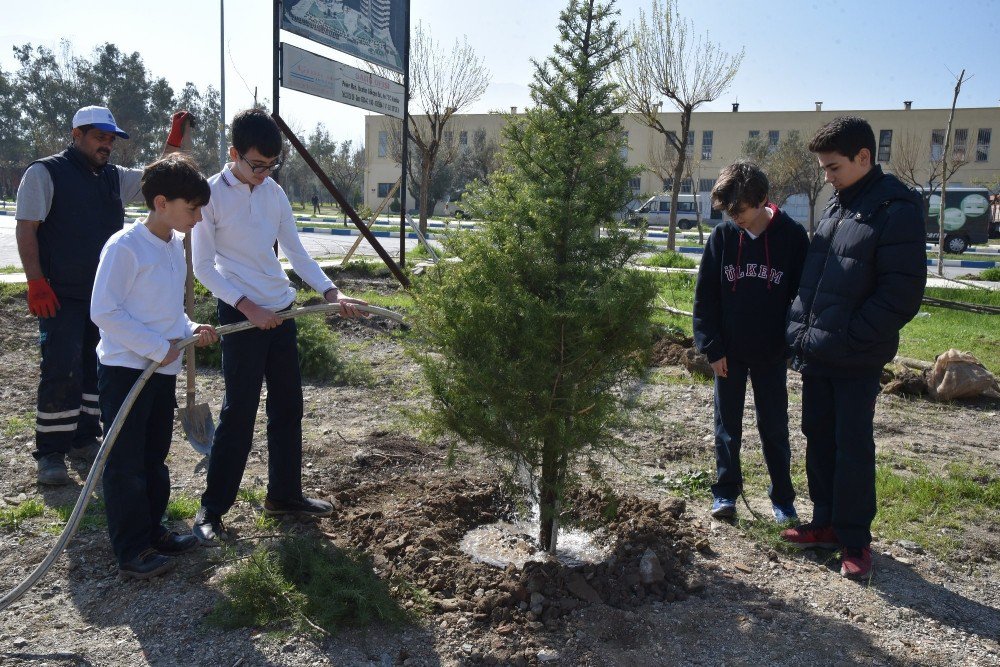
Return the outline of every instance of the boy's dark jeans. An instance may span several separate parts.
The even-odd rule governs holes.
[[[109,533],[114,553],[121,565],[132,559],[150,546],[167,531],[160,524],[168,503],[170,488],[169,472],[165,462],[172,438],[174,420],[176,376],[154,373],[138,396],[118,435],[103,472],[103,487]],[[141,371],[129,368],[100,364],[97,371],[100,405],[105,429],[109,429]]]
[[[813,523],[823,526],[832,526],[843,546],[856,548],[867,547],[871,541],[870,526],[876,514],[875,474],[876,470],[873,422],[876,398],[880,390],[879,373],[859,378],[838,378],[809,375],[803,375],[803,407],[802,430],[807,440],[806,465],[810,497],[814,505]]]
[[[252,444],[254,427],[264,380],[268,383],[266,401],[268,457],[268,497],[277,502],[301,498],[302,437],[303,397],[297,348],[297,329],[294,319],[287,319],[279,327],[269,330],[253,329],[223,336],[221,340],[225,395],[208,467],[206,490],[202,497],[202,505],[210,512],[218,516],[225,514],[235,502]],[[224,325],[247,320],[241,312],[219,300],[218,311],[220,324]]]
[[[790,449],[788,423],[787,367],[784,360],[772,364],[746,365],[728,358],[728,378],[715,377],[715,440],[717,471],[717,482],[712,486],[713,496],[735,500],[742,489],[743,480],[740,462],[742,439],[742,424],[748,375],[752,386],[758,427],[762,445],[763,456],[770,476],[769,496],[773,503],[784,504],[793,502],[795,495],[790,476]]]

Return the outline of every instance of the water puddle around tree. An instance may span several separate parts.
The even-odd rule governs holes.
[[[530,561],[544,562],[550,559],[549,553],[537,547],[538,523],[530,521],[502,522],[476,527],[465,534],[460,545],[462,551],[477,561],[498,567],[505,567],[511,563],[520,568]],[[604,562],[610,553],[610,548],[598,533],[572,528],[559,529],[555,559],[564,565],[570,567]]]

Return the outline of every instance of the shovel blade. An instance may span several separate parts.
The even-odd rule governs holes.
[[[207,404],[201,403],[178,409],[178,414],[189,442],[195,451],[203,455],[208,455],[211,451],[214,439],[215,427],[211,411]]]

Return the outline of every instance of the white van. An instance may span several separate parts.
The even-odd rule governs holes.
[[[647,226],[669,226],[671,195],[667,192],[649,198],[640,208],[635,211],[635,215],[645,220]],[[696,206],[700,205],[704,207],[705,200],[710,199],[704,195],[697,196],[692,194],[678,194],[677,225],[679,229],[686,230],[696,227],[698,220]],[[703,210],[701,217],[704,222],[708,223],[711,216]]]

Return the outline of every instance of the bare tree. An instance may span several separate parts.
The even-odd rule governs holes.
[[[722,50],[718,44],[709,40],[707,34],[695,36],[693,23],[678,16],[677,0],[667,0],[662,6],[659,0],[653,0],[649,18],[641,9],[638,21],[629,27],[626,34],[631,47],[615,70],[615,76],[623,92],[628,112],[636,115],[642,123],[662,134],[678,155],[686,155],[692,113],[696,108],[719,97],[729,86],[736,74],[744,56],[744,49],[733,55]],[[668,248],[675,249],[677,202],[685,167],[685,160],[677,160],[674,166]],[[670,130],[663,125],[659,103],[664,96],[680,113],[680,131]]]
[[[422,23],[418,23],[411,42],[409,95],[410,109],[408,134],[412,148],[410,174],[415,170],[419,173],[419,224],[422,232],[426,232],[429,209],[429,185],[433,180],[433,172],[443,148],[445,129],[452,116],[482,98],[490,82],[491,75],[482,58],[477,55],[465,37],[456,41],[449,51],[441,46]],[[382,77],[399,80],[399,75],[386,70],[375,68]]]
[[[945,133],[944,149],[942,153],[942,162],[941,203],[939,207],[938,224],[938,276],[943,276],[943,266],[945,243],[945,219],[947,186],[949,178],[948,169],[948,154],[951,147],[951,138],[956,104],[965,75],[964,68],[957,79],[954,91],[953,100]],[[967,147],[962,151],[967,154]],[[967,159],[965,153],[962,158]]]
[[[946,164],[943,159],[943,148],[939,153],[932,150],[933,139],[929,142],[926,136],[921,137],[914,131],[907,131],[901,135],[893,147],[888,165],[891,172],[907,185],[916,189],[923,197],[925,216],[929,211],[930,198],[940,192],[941,183],[944,178],[950,179],[962,167],[969,162],[970,151],[954,152]]]

